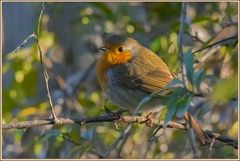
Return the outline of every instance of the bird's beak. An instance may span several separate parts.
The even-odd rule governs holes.
[[[109,49],[105,47],[101,47],[97,49],[100,51],[109,51]]]

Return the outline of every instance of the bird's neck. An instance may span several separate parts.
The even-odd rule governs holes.
[[[112,52],[108,53],[102,53],[99,59],[98,60],[96,68],[96,72],[98,81],[103,91],[104,90],[105,90],[107,86],[107,78],[106,73],[108,69],[114,66],[119,64],[123,64],[130,60],[132,57],[130,52],[125,52],[120,54],[116,54]]]

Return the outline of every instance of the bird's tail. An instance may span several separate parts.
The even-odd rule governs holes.
[[[193,130],[199,140],[201,144],[205,144],[205,133],[203,129],[199,123],[198,124],[197,120],[193,118],[189,112],[186,112],[183,117],[184,117],[184,118],[187,122],[189,125]]]

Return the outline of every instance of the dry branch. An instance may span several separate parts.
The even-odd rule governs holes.
[[[55,125],[65,125],[76,124],[81,125],[89,123],[107,122],[132,123],[140,123],[144,122],[148,119],[147,118],[143,116],[135,116],[127,115],[129,116],[113,115],[102,115],[104,116],[90,117],[82,118],[78,119],[62,118],[58,118],[56,122],[55,122],[51,119],[34,120],[30,121],[19,122],[15,123],[3,124],[2,127],[3,130],[12,129],[24,129],[38,126]],[[235,140],[226,136],[207,130],[205,130],[205,132],[208,138],[217,140],[222,142],[237,149],[238,149],[238,144],[237,140]],[[167,124],[167,128],[173,128],[181,130],[188,130],[189,128],[184,124],[176,122],[171,121]],[[153,119],[153,126],[163,128],[163,122],[158,123],[160,122],[156,119]]]
[[[42,16],[44,12],[45,7],[45,3],[43,1],[42,4],[38,21],[37,28],[37,33],[34,33],[28,36],[17,48],[13,50],[14,53],[18,52],[31,38],[33,38],[35,39],[39,54],[40,58],[40,63],[43,76],[44,77],[45,87],[47,95],[50,108],[51,109],[52,121],[56,122],[57,120],[57,118],[54,110],[53,105],[49,88],[48,82],[49,78],[47,70],[45,66],[44,67],[43,58],[43,53],[39,43],[40,31],[40,27]]]
[[[236,39],[236,41],[238,37],[236,36],[238,35],[234,35],[234,36],[229,37],[216,42],[206,46],[200,49],[193,52],[191,53],[194,54],[200,52],[204,50],[212,47],[217,45],[221,44],[230,40],[232,40]]]

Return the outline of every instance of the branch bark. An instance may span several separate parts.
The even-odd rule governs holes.
[[[37,126],[54,125],[61,125],[74,124],[78,124],[82,125],[88,123],[107,122],[111,122],[118,121],[116,122],[135,123],[141,123],[147,121],[147,118],[142,116],[129,116],[111,115],[102,115],[104,116],[91,117],[87,117],[78,119],[62,118],[58,118],[56,122],[53,121],[53,119],[48,119],[36,120],[19,122],[6,124],[3,124],[2,128],[3,130],[10,129],[23,129]],[[185,128],[185,126],[181,124],[174,122],[170,122],[167,127],[170,128],[186,129]],[[153,125],[158,126],[162,126],[162,124],[159,124],[157,120],[153,120]]]
[[[78,119],[64,118],[58,118],[54,123],[53,119],[49,119],[35,120],[19,122],[6,124],[3,124],[2,127],[3,130],[12,129],[24,129],[39,126],[54,125],[52,126],[59,125],[66,125],[77,124],[81,125],[89,123],[107,122],[111,122],[116,123],[114,122],[125,123],[141,123],[147,121],[147,118],[143,116],[133,116],[129,115],[125,116],[119,115],[102,115],[104,116],[90,117],[82,118]],[[236,149],[238,149],[238,141],[223,135],[207,130],[205,130],[205,134],[209,137],[208,138],[217,140],[235,148]],[[171,121],[167,124],[167,128],[174,128],[180,130],[189,130],[189,128],[184,124],[176,122]],[[154,126],[159,128],[163,128],[163,122],[159,122],[157,119],[153,119],[153,124]]]

